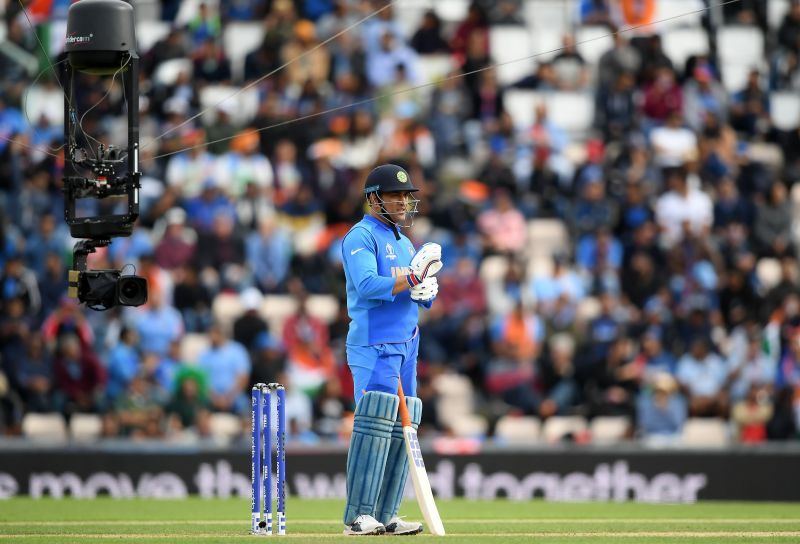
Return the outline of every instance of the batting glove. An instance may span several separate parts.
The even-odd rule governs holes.
[[[410,289],[410,295],[412,300],[420,303],[429,301],[438,295],[438,280],[434,277],[428,277],[419,284]]]
[[[436,243],[425,243],[417,252],[412,259],[409,267],[411,272],[407,277],[409,284],[412,288],[422,283],[425,279],[436,275],[443,265],[441,258],[441,246]]]

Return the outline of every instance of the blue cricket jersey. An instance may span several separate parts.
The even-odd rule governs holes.
[[[342,244],[343,261],[346,283],[348,313],[351,319],[347,339],[349,345],[366,346],[384,343],[401,343],[412,339],[416,333],[419,313],[418,304],[411,300],[409,290],[392,296],[396,276],[410,273],[409,266],[416,250],[410,240],[401,233],[398,241],[390,226],[369,215],[365,215],[363,219],[351,228],[344,238]]]

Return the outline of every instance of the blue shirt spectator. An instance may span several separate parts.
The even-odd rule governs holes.
[[[728,369],[724,360],[718,355],[709,351],[706,339],[697,339],[692,342],[689,352],[679,359],[677,369],[677,377],[679,381],[689,392],[692,396],[711,397],[718,395],[722,390],[728,375]]]
[[[284,285],[288,274],[292,245],[291,240],[285,230],[279,227],[272,217],[263,217],[259,224],[259,231],[251,233],[245,241],[246,256],[247,262],[255,277],[259,287],[265,292],[273,292]]]
[[[662,437],[676,437],[680,435],[684,424],[688,416],[688,408],[686,400],[683,396],[676,392],[676,386],[674,378],[667,374],[661,374],[656,379],[651,391],[642,391],[637,400],[637,418],[643,437],[648,438],[655,436]]]
[[[137,350],[138,338],[135,330],[126,328],[120,332],[120,342],[110,350],[108,357],[108,380],[106,388],[106,398],[113,403],[126,389],[138,372],[140,367],[140,358]]]
[[[248,409],[249,400],[244,392],[247,387],[251,369],[251,363],[247,352],[241,344],[225,338],[222,329],[218,326],[213,326],[209,332],[211,347],[199,357],[199,366],[207,375],[212,407],[218,411],[242,413]]]
[[[180,313],[173,307],[164,304],[158,291],[150,291],[148,305],[136,314],[134,320],[135,327],[146,350],[161,355],[165,354],[168,350],[170,343],[183,335],[184,327]]]

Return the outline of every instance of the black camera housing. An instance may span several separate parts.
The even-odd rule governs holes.
[[[122,276],[118,270],[87,270],[87,256],[100,247],[109,246],[112,238],[130,236],[139,215],[139,190],[140,186],[139,157],[139,59],[137,55],[133,6],[122,0],[82,0],[72,4],[68,11],[66,44],[67,62],[63,64],[65,158],[63,183],[65,219],[73,238],[83,239],[76,243],[73,253],[73,268],[69,273],[69,295],[95,310],[103,310],[117,305],[138,306],[147,301],[146,279],[136,276]],[[85,149],[75,140],[83,118],[76,109],[74,95],[74,76],[76,72],[104,75],[120,75],[127,107],[127,144],[122,150],[100,143],[96,151]],[[110,213],[88,217],[78,217],[75,204],[81,199],[103,199],[115,197],[125,201],[122,211],[116,208]]]
[[[70,270],[68,296],[76,297],[90,308],[101,309],[106,309],[116,306],[139,306],[146,303],[148,294],[146,278],[133,275],[123,275],[117,270],[94,270],[84,271]]]

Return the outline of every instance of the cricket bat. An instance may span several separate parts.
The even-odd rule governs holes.
[[[418,503],[424,519],[432,534],[438,536],[444,536],[445,532],[433,495],[422,457],[416,430],[412,426],[401,383],[398,387],[399,405],[399,410],[408,460],[410,472]]]

